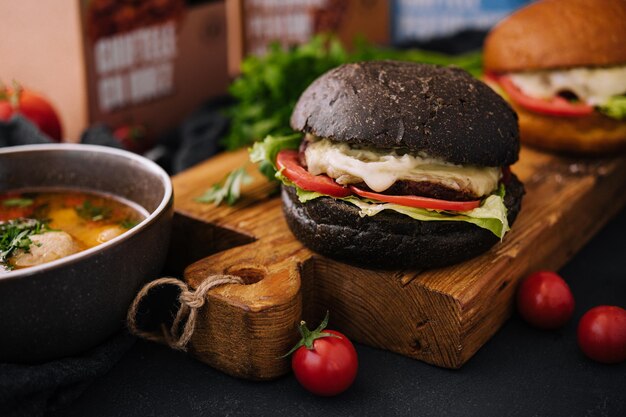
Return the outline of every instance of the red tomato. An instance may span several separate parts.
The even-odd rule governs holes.
[[[554,116],[577,117],[590,115],[594,112],[594,108],[586,103],[572,103],[561,97],[556,96],[548,100],[531,97],[525,94],[506,76],[500,76],[496,80],[512,101],[529,110],[535,112]]]
[[[299,348],[292,357],[292,367],[297,380],[308,390],[315,394],[323,396],[331,396],[339,394],[351,386],[355,379],[357,373],[358,363],[356,351],[354,347],[347,337],[339,332],[328,329],[325,333],[333,334],[337,337],[327,336],[313,341],[313,348],[309,350],[305,347]]]
[[[536,327],[546,329],[554,329],[562,326],[571,318],[574,308],[574,299],[570,289],[566,282],[557,273],[546,271],[540,271],[532,274],[519,285],[517,292],[517,306],[519,314],[529,323]]]
[[[609,364],[622,362],[626,360],[626,310],[616,306],[599,306],[591,309],[585,313],[579,322],[577,330],[577,337],[579,346],[585,355],[596,361]]]
[[[296,378],[303,387],[315,394],[322,396],[331,396],[339,394],[351,386],[356,377],[358,366],[357,354],[355,348],[345,335],[333,330],[324,330],[328,322],[328,313],[325,319],[315,331],[309,331],[304,321],[300,325],[300,332],[303,338],[290,353],[294,352],[292,358],[292,368]]]
[[[6,99],[0,98],[0,120],[4,121],[9,120],[13,113],[13,109],[11,105]]]
[[[312,175],[300,165],[298,158],[298,152],[294,150],[281,150],[277,156],[276,163],[282,174],[303,190],[319,192],[334,197],[345,197],[351,195],[351,190],[338,184],[332,179],[325,175]]]
[[[356,194],[362,197],[389,203],[393,203],[405,206],[437,210],[464,211],[468,211],[480,206],[480,200],[464,201],[450,201],[410,195],[387,195],[374,192],[365,191],[350,185],[350,189]]]
[[[53,106],[43,97],[31,91],[20,88],[15,92],[7,88],[6,93],[7,96],[5,101],[0,101],[0,120],[8,120],[14,114],[20,114],[29,120],[34,124],[45,134],[55,141],[60,142],[63,136],[62,126],[58,115]],[[15,100],[15,106],[11,101]],[[14,94],[18,95],[17,99]]]

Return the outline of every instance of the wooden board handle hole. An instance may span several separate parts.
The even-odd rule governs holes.
[[[268,272],[261,268],[249,267],[244,268],[236,267],[232,267],[225,270],[225,274],[230,275],[238,276],[244,281],[243,284],[245,285],[249,285],[257,283],[264,279],[267,273]]]

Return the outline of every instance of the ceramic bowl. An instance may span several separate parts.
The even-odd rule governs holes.
[[[168,248],[173,210],[173,192],[169,175],[153,162],[129,152],[98,146],[71,144],[53,144],[0,148],[0,192],[26,188],[56,187],[78,189],[112,194],[134,202],[147,210],[149,216],[136,226],[123,234],[103,244],[52,262],[0,275],[0,362],[38,362],[77,354],[98,345],[124,327],[126,312],[135,295],[144,283],[157,277],[163,266]]]

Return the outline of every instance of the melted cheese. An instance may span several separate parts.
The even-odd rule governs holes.
[[[308,169],[313,175],[326,174],[342,185],[364,182],[371,189],[377,192],[382,192],[399,180],[436,183],[455,190],[467,191],[476,196],[483,196],[489,194],[496,188],[501,175],[499,167],[481,167],[456,165],[423,154],[417,155],[404,154],[400,155],[394,152],[351,148],[346,144],[333,142],[327,139],[322,139],[310,143],[304,151]]]
[[[528,72],[510,74],[510,80],[528,96],[547,99],[551,98],[561,91],[570,91],[576,94],[580,100],[594,106],[606,103],[610,97],[626,93],[626,66],[606,68],[576,68],[564,70]]]

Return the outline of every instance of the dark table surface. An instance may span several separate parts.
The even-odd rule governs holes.
[[[53,416],[210,416],[268,415],[281,416],[331,415],[352,416],[373,415],[462,416],[626,416],[626,363],[611,366],[595,363],[585,358],[578,349],[575,336],[576,324],[583,313],[593,306],[605,304],[626,307],[626,209],[619,214],[560,271],[571,287],[577,303],[573,320],[561,330],[543,331],[531,328],[514,315],[490,341],[460,370],[441,369],[395,354],[356,344],[360,365],[356,382],[347,392],[335,398],[318,398],[304,391],[291,374],[272,382],[251,382],[232,378],[185,355],[156,344],[139,341],[108,374],[94,382],[77,401]]]

